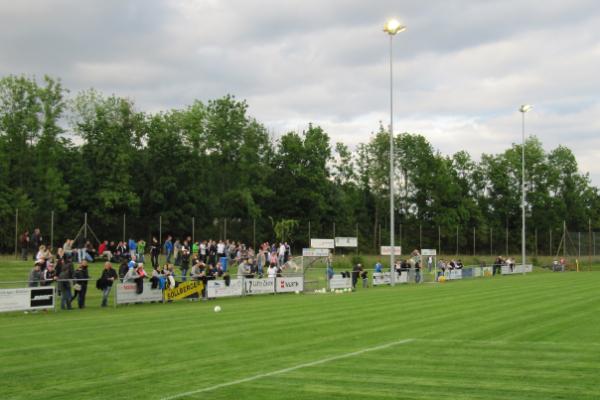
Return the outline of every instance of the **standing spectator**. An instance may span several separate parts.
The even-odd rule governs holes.
[[[182,281],[186,281],[187,277],[187,273],[189,268],[190,260],[190,249],[187,241],[184,241],[181,248],[180,253],[180,257],[181,261],[180,266],[181,274],[182,278],[181,279]]]
[[[210,239],[208,249],[208,256],[209,260],[208,264],[212,265],[210,266],[215,266],[217,262],[217,246],[215,241]],[[226,268],[226,266],[223,267]]]
[[[29,231],[27,230],[21,235],[20,239],[21,253],[21,257],[23,261],[27,261],[30,244],[30,240]]]
[[[192,246],[192,250],[191,250],[193,255],[195,256],[199,256],[199,251],[200,245],[198,241],[195,241]]]
[[[221,240],[220,239],[216,246],[217,250],[217,256],[219,259],[223,257],[225,257],[225,243]]]
[[[29,287],[38,287],[41,280],[41,267],[39,262],[36,262],[34,266],[29,275]]]
[[[78,307],[81,309],[85,308],[85,298],[87,290],[89,275],[88,269],[87,260],[83,260],[79,265],[74,274],[74,281],[75,295],[78,301]]]
[[[361,264],[357,264],[353,267],[352,274],[352,286],[355,290],[359,276],[360,275],[362,271],[362,267]]]
[[[85,245],[87,240],[82,237],[84,236],[79,236],[78,238],[74,240],[74,249],[76,250],[77,254],[77,262],[81,262],[87,258],[86,254]]]
[[[109,262],[105,262],[103,271],[100,280],[100,287],[99,287],[102,291],[102,300],[101,307],[107,307],[108,298],[114,282],[117,277],[116,271],[112,268],[112,264]]]
[[[38,252],[39,248],[43,243],[43,238],[42,236],[39,228],[34,228],[34,232],[31,236],[30,244],[31,244],[33,252],[31,253],[35,254]]]
[[[332,257],[330,254],[327,259],[326,266],[327,279],[330,280],[332,279],[334,275],[334,271],[332,261]]]
[[[151,242],[150,252],[151,256],[151,262],[153,269],[157,269],[159,266],[159,259],[160,249],[161,247],[159,242],[155,236],[153,236]]]
[[[175,260],[174,263],[177,267],[181,265],[181,251],[182,245],[180,240],[176,239],[173,246],[173,256]]]
[[[207,243],[206,241],[202,241],[200,244],[199,253],[200,261],[204,262],[202,263],[207,263]]]
[[[52,284],[52,283],[56,278],[56,272],[54,268],[54,265],[50,262],[48,262],[46,269],[42,272],[41,277],[41,286],[48,286]]]
[[[67,256],[64,264],[61,268],[59,275],[59,284],[61,295],[61,309],[72,309],[71,303],[72,299],[71,294],[71,284],[70,280],[73,279],[73,269],[72,258]]]
[[[375,263],[374,272],[377,273],[382,273],[383,271],[383,267],[381,263],[381,261],[377,261],[376,265]]]
[[[278,257],[277,261],[278,265],[279,266],[283,265],[285,261],[286,247],[284,243],[282,242],[279,247],[278,253]]]
[[[173,249],[172,236],[168,235],[166,240],[164,244],[164,248],[166,256],[166,263],[169,264],[171,263],[171,258],[173,253]]]
[[[128,245],[130,257],[133,258],[137,253],[137,242],[132,238],[131,237],[128,241]]]
[[[416,262],[414,265],[415,275],[415,283],[420,283],[421,279],[421,267],[420,262]]]
[[[143,239],[140,239],[137,243],[137,257],[138,261],[143,263],[145,260],[144,258],[146,243]]]
[[[257,260],[257,271],[259,278],[262,278],[263,274],[263,269],[266,264],[267,259],[266,254],[264,250],[265,249],[261,247],[258,252],[256,262]]]

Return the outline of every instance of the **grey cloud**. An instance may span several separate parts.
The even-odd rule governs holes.
[[[353,145],[368,140],[369,133],[388,120],[388,41],[381,29],[385,19],[393,14],[408,25],[408,30],[394,39],[396,117],[398,130],[420,132],[445,153],[465,149],[474,154],[504,150],[519,134],[519,116],[515,110],[523,101],[536,104],[530,123],[548,149],[562,143],[574,149],[585,171],[591,171],[595,182],[600,182],[600,168],[592,162],[597,143],[600,81],[595,70],[600,61],[600,3],[588,0],[473,1],[465,0],[431,1],[260,1],[178,0],[170,1],[33,0],[0,3],[0,75],[26,73],[40,76],[46,73],[63,78],[64,84],[75,92],[90,87],[134,99],[141,109],[152,111],[186,106],[196,99],[206,100],[230,93],[248,100],[251,112],[276,133],[298,129],[310,121],[324,125],[334,138]]]

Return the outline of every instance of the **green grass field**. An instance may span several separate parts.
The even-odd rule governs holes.
[[[433,284],[371,288],[347,294],[263,296],[223,299],[217,301],[135,305],[104,309],[98,308],[99,292],[90,286],[87,309],[68,312],[12,313],[0,315],[0,377],[2,399],[281,399],[600,399],[600,272],[569,272],[488,278]],[[28,264],[3,260],[0,269],[5,277],[21,278]],[[217,303],[224,309],[220,314],[212,311]],[[93,266],[92,276],[97,276],[98,266]]]

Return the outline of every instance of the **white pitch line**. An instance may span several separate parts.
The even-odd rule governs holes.
[[[187,392],[177,394],[162,398],[161,400],[171,400],[183,397],[215,390],[221,388],[240,384],[275,375],[282,374],[300,369],[318,365],[333,361],[360,355],[364,353],[385,349],[394,346],[408,343],[416,340],[409,338],[373,347],[360,350],[353,352],[325,358],[307,363],[301,364],[275,371],[256,375],[242,379],[228,382]]]

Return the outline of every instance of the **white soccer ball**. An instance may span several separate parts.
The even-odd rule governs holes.
[[[296,294],[300,294],[300,291],[296,290],[295,293]]]
[[[217,305],[217,306],[214,307],[214,312],[218,313],[219,312],[221,311],[221,307]]]

